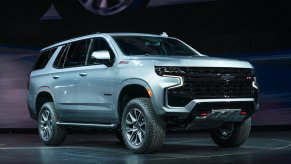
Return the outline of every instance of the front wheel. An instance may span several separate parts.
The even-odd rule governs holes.
[[[162,146],[165,136],[165,123],[162,118],[161,118],[154,113],[151,102],[149,98],[135,98],[128,102],[123,112],[121,128],[124,142],[129,150],[135,153],[151,153],[157,150]]]
[[[53,102],[46,102],[41,108],[38,118],[38,129],[39,135],[41,139],[45,145],[54,146],[62,144],[65,138],[66,134],[65,129],[62,127],[56,124],[57,118]]]
[[[241,145],[245,142],[248,137],[250,133],[251,127],[251,118],[249,118],[243,122],[237,123],[225,123],[219,127],[212,130],[210,134],[211,134],[211,137],[215,143],[221,147],[228,147],[226,148],[233,147],[237,147]]]

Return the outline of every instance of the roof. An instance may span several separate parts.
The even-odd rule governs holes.
[[[63,45],[71,42],[80,40],[87,39],[94,37],[107,36],[144,36],[161,37],[166,37],[164,36],[163,36],[155,34],[139,33],[97,33],[93,34],[87,35],[82,36],[69,39],[61,41],[46,47],[41,50],[42,51],[55,47]]]

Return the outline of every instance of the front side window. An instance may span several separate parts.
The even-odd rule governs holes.
[[[196,52],[180,41],[176,39],[172,38],[157,37],[149,36],[113,36],[114,39],[121,49],[125,55],[150,55],[171,56],[195,56],[199,55]]]
[[[110,55],[110,62],[113,63],[114,63],[115,59],[115,56],[111,48],[105,39],[101,38],[94,38],[93,37],[92,42],[89,52],[88,65],[97,65],[104,64],[104,61],[101,61],[95,60],[91,58],[91,54],[95,51],[98,51],[105,50],[109,51]]]
[[[72,67],[82,66],[85,65],[86,61],[87,51],[88,53],[88,48],[90,44],[90,39],[85,39],[87,40],[82,40],[74,42],[71,43],[68,51],[66,57],[64,65],[65,68]]]

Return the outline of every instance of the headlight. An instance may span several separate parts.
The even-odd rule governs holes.
[[[253,80],[252,86],[257,89],[259,89],[258,84],[255,76],[254,78],[254,82]]]
[[[155,66],[155,71],[159,76],[170,75],[177,75],[182,72],[181,71],[179,68],[180,67],[165,66]]]

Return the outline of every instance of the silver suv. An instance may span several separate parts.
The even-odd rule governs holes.
[[[173,37],[169,37],[164,33],[160,35],[129,33],[96,33],[96,34],[75,38],[55,44],[41,50],[41,54],[30,75],[28,101],[28,106],[31,117],[38,121],[38,129],[41,140],[47,145],[59,145],[64,141],[66,133],[66,127],[79,126],[105,128],[113,128],[118,139],[126,144],[129,150],[135,153],[152,153],[161,147],[165,137],[166,128],[173,127],[187,129],[210,129],[210,134],[215,143],[222,147],[235,147],[244,143],[250,133],[251,123],[251,116],[258,108],[258,87],[253,67],[250,63],[242,61],[209,57],[201,54],[183,42]]]

